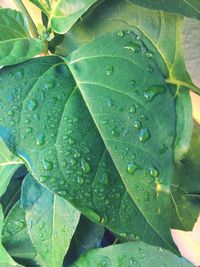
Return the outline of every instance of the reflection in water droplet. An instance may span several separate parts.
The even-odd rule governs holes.
[[[140,52],[141,50],[141,46],[140,45],[136,43],[131,42],[125,46],[124,47],[124,48],[129,50],[134,53]]]
[[[26,131],[27,134],[31,133],[33,130],[33,128],[29,127],[27,127],[25,131]]]
[[[149,51],[147,51],[146,50],[145,55],[147,58],[152,58],[153,54]]]
[[[111,65],[110,65],[106,68],[106,72],[107,76],[111,76],[112,75],[114,71],[114,67]]]
[[[91,170],[90,164],[84,159],[82,159],[81,162],[81,167],[86,174],[89,174]]]
[[[143,143],[144,143],[150,139],[150,134],[148,129],[146,128],[142,128],[140,132],[139,140]]]
[[[40,180],[41,183],[43,183],[49,180],[49,176],[40,176],[39,180]]]
[[[110,107],[113,107],[115,102],[113,102],[115,101],[110,98],[108,96],[106,99],[106,105]]]
[[[84,183],[84,179],[82,177],[78,177],[77,180],[78,184],[82,185]]]
[[[136,164],[132,162],[128,163],[127,167],[127,171],[129,174],[133,174],[138,168],[137,164]]]
[[[46,84],[44,85],[45,87],[45,89],[52,89],[55,85],[55,84],[54,80],[50,80],[44,83]]]
[[[29,99],[28,107],[30,111],[33,111],[37,108],[38,104],[37,100],[35,99],[31,99],[30,101]]]
[[[53,162],[51,161],[49,161],[45,159],[42,161],[43,166],[45,170],[49,170],[49,171],[53,169]]]
[[[152,101],[155,96],[165,93],[166,89],[164,85],[155,85],[151,86],[151,87],[144,91],[144,95],[145,99],[149,102]]]
[[[125,35],[124,31],[118,31],[117,34],[117,36],[122,37],[126,36]]]
[[[129,110],[129,113],[135,114],[136,112],[136,107],[133,105],[132,105]]]
[[[137,120],[133,122],[135,123],[133,125],[135,129],[140,130],[141,128],[141,122]]]
[[[40,145],[41,146],[45,144],[45,136],[43,132],[39,132],[39,133],[37,137],[37,145]]]
[[[159,172],[157,168],[153,166],[154,167],[150,167],[149,169],[149,173],[152,177],[157,178],[159,176]]]

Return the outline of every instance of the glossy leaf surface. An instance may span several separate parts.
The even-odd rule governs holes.
[[[135,242],[133,243],[129,243],[107,247],[106,248],[93,250],[84,255],[74,264],[69,267],[120,267],[124,266],[137,267],[161,266],[172,267],[170,266],[177,267],[192,267],[193,265],[185,260],[176,256],[169,252],[159,248],[152,246],[147,245],[139,242]]]
[[[25,210],[26,216],[25,214],[29,234],[32,241],[39,257],[38,261],[42,266],[49,267],[53,266],[62,267],[63,260],[66,253],[68,249],[73,235],[77,226],[79,219],[80,213],[65,200],[56,195],[49,191],[34,180],[32,176],[28,174],[25,179],[22,186],[22,205]]]
[[[51,26],[53,30],[54,31],[60,34],[63,33],[67,32],[80,17],[88,10],[90,6],[94,4],[97,0],[69,0],[71,1],[65,0],[60,0],[56,1],[56,0],[51,1],[51,2],[47,0],[43,1],[39,0],[29,0],[37,6],[48,16],[49,20],[49,26]]]
[[[0,33],[1,31],[0,40],[0,66],[16,64],[27,60],[35,56],[44,51],[44,44],[41,40],[37,39],[31,37],[28,31],[27,25],[27,21],[21,12],[9,9],[0,9]]]
[[[15,68],[11,67],[1,70],[2,84],[2,92],[4,107],[1,111],[1,127],[4,139],[8,146],[25,160],[38,181],[68,200],[93,221],[105,225],[113,231],[130,239],[140,238],[146,242],[155,243],[159,246],[171,247],[162,236],[162,230],[159,234],[132,200],[124,186],[109,154],[81,96],[72,77],[63,61],[55,57],[43,57],[17,66],[18,71],[23,72],[23,79],[17,80],[15,74]],[[17,90],[23,87],[23,94],[20,102],[6,81],[11,76]],[[131,110],[132,102],[127,111],[131,119],[126,123],[131,126],[137,136],[137,142],[140,130],[134,130],[134,109]],[[7,119],[7,112],[16,107],[11,121]],[[171,98],[170,112],[173,117],[173,96],[168,92],[167,97]],[[102,108],[112,106],[112,101],[108,98]],[[131,93],[132,83],[127,82]],[[12,101],[6,97],[13,94]],[[152,186],[155,191],[155,183],[153,178]],[[132,82],[132,72],[128,73]],[[148,200],[148,195],[141,195]],[[169,231],[167,238],[171,239]],[[163,96],[156,96],[161,100]],[[173,152],[169,149],[171,156]],[[107,124],[107,120],[103,123]]]
[[[132,2],[138,5],[140,5],[146,8],[152,9],[161,10],[165,11],[179,14],[190,17],[198,19],[200,19],[200,2],[197,0],[177,0],[171,1],[165,0],[159,1],[161,0],[129,0]]]
[[[12,267],[22,267],[22,265],[17,264],[9,255],[1,243],[2,242],[0,242],[0,262],[1,266]],[[1,241],[2,233],[3,223],[3,212],[1,206],[0,209],[0,241]]]

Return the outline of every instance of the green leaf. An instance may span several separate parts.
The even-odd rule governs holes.
[[[191,146],[189,151],[186,156],[181,162],[176,164],[175,175],[172,186],[172,196],[173,202],[175,209],[172,209],[171,224],[171,228],[180,229],[187,231],[192,229],[199,215],[200,211],[200,183],[199,179],[200,167],[199,168],[200,154],[199,148],[200,144],[200,126],[195,125],[192,138]]]
[[[129,1],[135,4],[140,5],[146,8],[152,9],[161,10],[165,11],[179,14],[190,17],[198,19],[200,19],[200,2],[196,0],[173,0],[173,2],[169,2],[168,0],[161,0],[163,1],[157,0],[131,0]]]
[[[50,27],[57,33],[61,34],[67,32],[73,25],[97,0],[80,0],[82,1],[76,0],[71,1],[65,0],[55,0],[51,1],[51,3],[47,0],[43,1],[39,0],[29,0],[37,6],[48,16],[49,20],[49,27]]]
[[[27,261],[25,262],[32,260],[36,257],[37,253],[35,249],[29,236],[26,222],[25,217],[25,212],[22,208],[19,200],[13,207],[10,211],[4,223],[2,235],[2,242],[4,246],[11,256],[17,261],[21,263],[23,263],[25,259]]]
[[[0,196],[2,196],[5,192],[10,181],[12,177],[15,172],[19,167],[21,163],[19,159],[12,155],[4,144],[1,138],[0,139]]]
[[[66,34],[63,44],[57,48],[57,54],[67,55],[84,44],[89,42],[106,33],[116,31],[122,31],[125,29],[131,30],[137,27],[138,31],[138,36],[146,36],[151,44],[152,49],[151,53],[159,53],[166,66],[161,68],[169,83],[186,86],[199,94],[200,90],[193,84],[185,68],[183,53],[182,35],[183,25],[183,16],[174,15],[158,11],[148,10],[135,5],[131,1],[121,0],[108,0],[96,7],[93,11],[88,14]]]
[[[34,180],[32,176],[28,174],[25,179],[22,186],[22,203],[23,207],[26,211],[26,219],[28,227],[28,231],[32,241],[38,254],[39,258],[38,260],[42,266],[52,266],[62,267],[63,260],[66,253],[69,247],[69,245],[78,223],[80,214],[76,209],[72,207],[70,203],[49,191]]]
[[[168,212],[171,200],[170,191],[170,187],[173,174],[173,145],[175,137],[175,119],[176,115],[175,108],[174,97],[170,89],[165,82],[165,78],[161,72],[157,64],[156,55],[149,57],[147,53],[151,51],[151,47],[147,46],[145,37],[138,39],[136,34],[132,31],[127,33],[114,33],[108,34],[90,43],[71,54],[67,60],[70,69],[82,94],[88,108],[94,120],[119,173],[130,195],[141,212],[151,226],[162,238],[166,243],[170,244],[171,237],[169,231],[169,216]]]
[[[110,246],[105,248],[93,250],[84,255],[74,264],[69,267],[111,267],[134,266],[138,267],[161,266],[172,267],[170,266],[177,267],[192,267],[193,265],[185,260],[174,255],[170,252],[162,249],[139,242],[132,243],[128,243],[119,245]]]
[[[12,267],[22,267],[22,265],[17,264],[9,255],[1,243],[0,241],[0,261],[1,266]],[[3,221],[3,214],[1,206],[0,209],[0,240],[1,240],[2,233]]]
[[[189,151],[191,142],[193,125],[192,110],[192,104],[190,94],[188,89],[183,87],[179,88],[177,88],[176,99],[176,114],[177,118],[176,127],[176,137],[174,155],[176,161],[180,161],[181,159],[185,157],[186,153]]]
[[[42,57],[17,66],[18,71],[22,71],[24,75],[20,81],[14,80],[14,87],[9,87],[8,78],[15,75],[16,68],[10,67],[1,70],[2,85],[1,90],[3,107],[0,111],[1,121],[0,132],[10,149],[23,158],[39,182],[68,200],[83,213],[93,221],[104,225],[113,231],[129,239],[141,239],[170,249],[172,244],[169,229],[164,231],[164,235],[169,235],[170,245],[146,219],[146,215],[142,214],[128,193],[105,146],[71,75],[65,63],[57,57]],[[23,96],[20,102],[15,96],[10,100],[7,96],[13,93],[13,89],[18,90],[23,86]],[[17,106],[11,123],[7,118],[8,112],[13,106]],[[128,113],[130,112],[130,122],[134,122],[134,109],[126,104]],[[172,117],[175,110],[171,102],[170,113]],[[107,98],[106,107],[110,105],[112,110],[112,102]],[[140,195],[148,201],[148,193]],[[167,96],[174,102],[168,91]],[[132,82],[128,85],[132,92]],[[164,94],[157,99],[165,99]],[[133,79],[131,71],[130,81]],[[103,123],[108,123],[106,118]],[[126,136],[126,128],[123,132]],[[102,107],[105,108],[105,102]]]
[[[16,64],[27,60],[35,56],[44,51],[44,45],[43,41],[31,37],[28,31],[27,25],[27,21],[21,12],[9,9],[0,9],[0,33],[1,31],[0,40],[0,66]]]

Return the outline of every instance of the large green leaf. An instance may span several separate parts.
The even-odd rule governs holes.
[[[176,256],[169,252],[162,249],[144,244],[140,242],[136,242],[132,243],[129,243],[107,247],[106,248],[93,250],[89,252],[84,255],[74,264],[69,267],[126,267],[124,266],[131,267],[147,267],[151,266],[180,267],[192,267],[193,265],[185,260]]]
[[[24,159],[38,181],[67,199],[93,221],[105,225],[113,231],[123,236],[131,239],[140,238],[150,243],[155,243],[159,246],[165,246],[170,249],[172,245],[169,228],[160,231],[151,224],[133,201],[125,188],[93,121],[72,77],[63,61],[56,57],[45,57],[32,60],[26,63],[17,66],[18,71],[22,71],[24,75],[20,81],[15,81],[15,87],[17,91],[23,84],[23,95],[20,102],[15,96],[11,102],[6,96],[11,94],[13,89],[9,85],[7,78],[15,75],[15,67],[10,67],[1,70],[2,84],[1,88],[3,107],[0,113],[2,119],[0,129],[2,135],[9,148]],[[160,101],[168,102],[171,116],[170,124],[173,132],[176,129],[173,120],[175,109],[173,102],[173,97],[167,89],[165,94],[156,98],[160,102],[156,105],[161,106]],[[129,107],[125,102],[126,111],[130,118],[127,123],[131,128],[135,118],[133,102]],[[18,106],[10,123],[7,118],[7,112],[14,106]],[[159,148],[159,152],[168,149],[168,136]],[[126,88],[132,92],[132,70],[127,75],[131,75]],[[112,100],[107,98],[102,108],[112,108]],[[143,200],[148,201],[148,192],[138,194]],[[169,164],[172,159],[172,151],[169,147]],[[155,182],[153,177],[149,177],[149,181],[153,181],[152,186],[155,190]],[[101,121],[102,125],[107,123],[107,119]],[[136,136],[140,130],[134,130]],[[163,224],[167,224],[167,220],[163,220]],[[123,131],[126,137],[126,127]],[[138,120],[142,116],[138,113]],[[174,140],[172,135],[169,140]],[[124,152],[128,155],[129,151]],[[160,156],[165,158],[164,154]]]
[[[2,267],[6,266],[4,267],[22,267],[22,265],[17,264],[9,255],[1,243],[1,239],[3,223],[3,214],[1,206],[0,207],[0,264]]]
[[[67,32],[73,25],[97,0],[80,0],[82,1],[76,0],[54,0],[50,2],[49,0],[29,0],[37,6],[48,16],[49,20],[49,27],[52,27],[53,31],[54,31],[61,34]]]
[[[4,144],[1,138],[0,139],[0,196],[2,196],[5,192],[10,180],[15,172],[19,167],[21,163],[19,159],[12,155]]]
[[[44,44],[42,40],[33,38],[29,34],[27,26],[27,21],[21,12],[9,9],[0,9],[0,33],[1,31],[0,38],[0,66],[7,65],[12,65],[21,62],[25,61],[35,56],[44,51]],[[19,78],[20,80],[20,73]]]
[[[130,2],[132,2],[138,5],[140,5],[147,8],[153,9],[166,11],[175,13],[190,17],[198,19],[200,19],[200,2],[197,0],[172,0],[174,1],[165,0],[159,1],[161,0],[130,0]]]
[[[35,249],[29,236],[26,222],[25,217],[25,212],[22,208],[19,200],[13,207],[10,211],[4,223],[2,235],[2,242],[4,246],[12,257],[17,261],[22,262],[30,262],[30,260],[32,260],[36,257],[37,253]]]
[[[200,145],[200,126],[195,124],[192,139],[190,150],[182,161],[176,164],[175,175],[172,186],[172,195],[173,203],[176,209],[172,209],[171,223],[171,227],[178,229],[187,230],[192,229],[199,215],[200,211],[200,181],[199,177],[200,169],[199,165],[200,157],[200,153],[199,149]]]
[[[151,52],[152,53],[156,50],[155,54],[159,53],[166,65],[162,70],[167,79],[167,82],[179,85],[184,85],[196,92],[200,92],[192,83],[190,78],[186,71],[184,62],[182,38],[183,22],[183,18],[180,16],[158,11],[149,10],[140,7],[126,0],[109,0],[104,2],[97,7],[70,30],[65,36],[64,42],[57,49],[57,54],[67,55],[72,51],[80,47],[85,43],[89,42],[106,33],[118,30],[120,31],[126,29],[132,30],[134,28],[138,28],[138,36],[145,35],[153,45]]]
[[[80,213],[65,200],[49,191],[34,180],[32,176],[28,174],[25,179],[22,186],[22,205],[26,212],[26,217],[28,232],[34,245],[39,257],[38,260],[43,267],[52,267],[50,266],[62,267],[63,260],[66,253],[68,249],[73,235],[77,226],[79,219]]]
[[[149,57],[148,53],[151,47],[147,48],[146,38],[141,38],[137,41],[137,36],[134,32],[122,33],[110,33],[90,43],[76,51],[68,57],[68,64],[73,75],[101,135],[112,158],[129,193],[136,204],[149,223],[157,233],[161,233],[163,239],[170,243],[170,236],[167,229],[169,228],[169,220],[168,211],[171,200],[170,191],[171,180],[173,176],[173,145],[175,137],[175,110],[174,97],[170,89],[167,85],[154,56]]]

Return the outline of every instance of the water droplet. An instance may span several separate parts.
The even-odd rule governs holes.
[[[142,143],[144,143],[150,139],[150,134],[148,129],[147,128],[143,128],[142,130],[141,128],[139,139]]]
[[[106,68],[106,72],[107,76],[111,76],[112,75],[114,71],[114,67],[111,65],[110,65]]]
[[[9,124],[10,126],[14,126],[15,125],[15,121],[13,120],[11,120]]]
[[[22,79],[24,75],[23,70],[20,70],[15,73],[15,78],[18,79]]]
[[[134,53],[140,52],[141,50],[141,46],[140,45],[136,43],[131,42],[125,46],[124,47],[124,48],[129,50]]]
[[[123,31],[118,31],[117,34],[117,36],[122,37],[126,36],[125,35],[125,32]]]
[[[136,83],[136,81],[135,80],[131,80],[130,82],[132,87],[135,87]]]
[[[114,105],[114,100],[111,99],[107,97],[106,100],[106,105],[110,107],[113,107]]]
[[[133,114],[137,113],[136,112],[136,108],[133,104],[130,108],[129,112]]]
[[[46,82],[44,86],[46,90],[47,89],[52,89],[55,85],[55,81],[54,80],[50,80]]]
[[[107,120],[102,120],[101,123],[103,125],[105,125],[109,123],[109,121]]]
[[[153,54],[149,51],[147,51],[146,50],[145,55],[147,58],[152,58]]]
[[[137,120],[135,121],[134,121],[133,125],[135,129],[140,130],[141,128],[141,122]]]
[[[31,219],[30,218],[28,221],[28,225],[31,229],[33,225],[33,223]]]
[[[121,134],[120,133],[118,129],[116,128],[118,127],[114,127],[111,131],[112,136],[117,137]]]
[[[27,127],[25,131],[26,131],[27,134],[31,133],[33,130],[33,128],[29,127]]]
[[[29,99],[28,107],[30,111],[32,111],[36,110],[37,106],[38,108],[38,103],[36,99],[31,99],[30,101]]]
[[[154,69],[152,68],[154,67],[148,66],[146,69],[147,72],[152,73],[153,73]]]
[[[82,159],[81,162],[81,167],[86,174],[89,174],[91,170],[90,164],[84,159]]]
[[[154,85],[152,86],[146,90],[144,92],[144,96],[146,100],[146,101],[151,102],[156,95],[157,97],[157,95],[165,93],[166,89],[164,85]]]
[[[66,196],[67,194],[67,192],[63,190],[59,191],[58,190],[58,194],[62,196]]]
[[[43,166],[45,170],[49,170],[49,171],[53,169],[53,162],[51,161],[49,161],[45,159],[42,161]]]
[[[43,132],[39,132],[39,133],[37,137],[37,145],[40,145],[41,146],[45,144],[45,136]]]
[[[8,111],[8,116],[14,116],[14,112],[11,110]]]
[[[149,169],[149,173],[152,177],[157,178],[159,176],[159,172],[157,168],[155,167],[150,167]]]
[[[31,123],[30,122],[30,119],[25,119],[24,123],[27,124]]]
[[[77,180],[78,184],[82,185],[84,183],[84,179],[82,177],[78,177]]]
[[[40,176],[39,180],[40,180],[41,183],[43,183],[49,180],[49,176]]]
[[[127,167],[127,171],[129,174],[133,174],[138,168],[137,164],[136,164],[132,162],[128,163]]]

